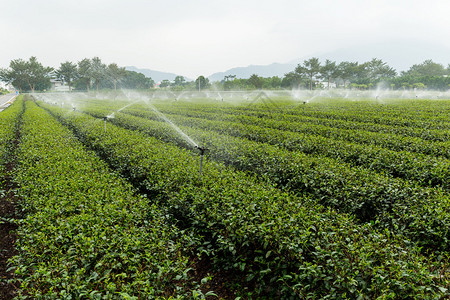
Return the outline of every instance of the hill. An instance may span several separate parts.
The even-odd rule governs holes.
[[[287,63],[283,64],[279,63],[273,63],[269,65],[250,65],[246,67],[238,67],[230,69],[224,72],[218,72],[213,74],[208,77],[210,81],[219,81],[223,80],[225,75],[236,75],[237,78],[249,78],[252,74],[256,74],[263,77],[271,77],[276,76],[283,77],[285,73],[291,72],[295,69],[296,65],[295,63]]]
[[[446,66],[450,63],[450,49],[441,45],[433,44],[421,41],[399,41],[391,41],[346,47],[332,51],[320,53],[314,53],[310,55],[296,59],[286,63],[275,63],[268,65],[250,65],[246,67],[236,67],[223,72],[214,73],[208,77],[211,81],[222,80],[225,75],[236,75],[237,78],[249,78],[253,73],[263,77],[269,77],[276,76],[283,77],[285,73],[293,71],[298,64],[312,57],[318,57],[323,63],[327,58],[338,63],[344,61],[349,61],[362,63],[375,58],[381,59],[399,72],[407,70],[413,65],[421,63],[427,59],[431,59],[435,62],[440,63]]]
[[[134,66],[126,66],[125,69],[129,71],[132,71],[144,74],[147,78],[148,77],[152,78],[155,82],[159,82],[166,79],[172,81],[176,78],[179,74],[164,72],[148,69],[144,69],[138,68]]]
[[[450,49],[444,46],[421,41],[396,40],[391,41],[351,46],[331,51],[319,53],[314,53],[308,56],[301,57],[285,63],[274,63],[266,65],[253,65],[237,67],[232,68],[225,71],[214,73],[207,77],[211,81],[222,81],[226,75],[236,75],[236,78],[249,78],[253,73],[263,77],[270,77],[275,76],[282,77],[287,73],[293,71],[298,64],[312,57],[318,57],[323,62],[327,59],[338,62],[349,61],[362,63],[375,58],[381,59],[384,61],[398,72],[408,70],[412,65],[421,63],[427,59],[431,59],[435,62],[440,63],[446,66],[450,63]],[[132,66],[127,66],[127,70],[138,72],[150,77],[156,82],[166,79],[173,81],[180,74],[170,73],[147,69],[142,69]],[[193,80],[186,77],[187,80]]]

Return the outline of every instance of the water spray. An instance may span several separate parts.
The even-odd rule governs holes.
[[[117,112],[119,112],[132,105],[141,101],[142,100],[138,100],[136,101],[135,101],[127,105],[126,105],[123,107],[117,110]]]
[[[170,120],[162,113],[158,110],[149,102],[147,102],[147,104],[161,119],[165,121],[172,126],[173,129],[186,141],[191,145],[196,148],[198,148],[198,144],[192,140],[192,139]]]
[[[104,124],[104,131],[106,134],[106,125],[107,127],[106,122],[108,118],[106,115],[104,118],[103,116]]]
[[[202,171],[203,159],[205,153],[208,149],[204,147],[201,147],[197,145],[197,146],[194,147],[200,151],[200,166],[199,173],[200,177],[202,175]]]
[[[106,116],[102,118],[104,121],[104,130],[106,134],[106,126],[107,128],[106,124],[107,120],[111,118],[114,118],[114,113],[111,114]]]

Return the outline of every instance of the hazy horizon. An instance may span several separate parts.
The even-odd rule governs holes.
[[[65,60],[76,62],[84,58],[100,57],[106,64],[114,62],[122,66],[130,66],[180,74],[192,78],[202,75],[206,76],[236,67],[290,62],[306,57],[339,50],[346,47],[397,40],[405,40],[450,48],[448,37],[450,2],[441,0],[421,1],[360,1],[354,0],[334,1],[330,0],[304,1],[283,0],[279,1],[237,1],[217,2],[198,0],[186,2],[174,0],[161,2],[139,0],[125,1],[111,0],[81,0],[74,2],[50,0],[35,1],[15,0],[0,0],[3,12],[0,22],[4,40],[0,57],[0,67],[7,67],[12,59],[36,56],[42,64],[57,68]]]

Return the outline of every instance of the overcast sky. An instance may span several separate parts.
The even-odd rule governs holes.
[[[18,58],[27,59],[31,56],[36,56],[40,62],[47,66],[57,67],[64,61],[77,62],[84,58],[100,57],[107,64],[114,62],[122,66],[133,66],[180,74],[192,78],[202,75],[206,76],[238,66],[269,64],[275,62],[285,63],[299,58],[338,49],[352,45],[397,39],[414,39],[450,47],[450,0],[444,0],[286,0],[230,0],[224,1],[204,0],[26,0],[0,0],[0,23],[1,27],[0,50],[0,67],[8,67],[10,60]]]

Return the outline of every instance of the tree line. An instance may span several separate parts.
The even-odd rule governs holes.
[[[370,61],[362,63],[345,61],[338,63],[327,59],[322,65],[318,58],[311,58],[297,65],[294,70],[285,74],[283,78],[275,77],[264,78],[254,74],[248,79],[238,79],[233,75],[227,75],[222,82],[224,89],[227,90],[251,88],[266,89],[289,88],[318,89],[318,88],[327,89],[331,86],[345,88],[364,90],[378,87],[382,84],[385,88],[396,89],[427,89],[446,90],[450,89],[450,64],[445,68],[442,64],[436,63],[431,60],[426,60],[422,63],[413,65],[410,69],[399,74],[385,62],[380,59],[375,58]]]
[[[31,57],[29,60],[17,59],[11,61],[9,67],[0,69],[0,80],[9,83],[16,89],[22,92],[27,92],[44,91],[50,89],[52,85],[51,80],[55,79],[68,86],[69,90],[75,89],[89,91],[93,88],[97,90],[107,88],[115,89],[119,88],[134,89],[148,89],[154,87],[154,81],[150,78],[140,73],[126,70],[124,67],[119,67],[115,62],[108,65],[104,64],[98,56],[91,59],[86,58],[76,63],[67,61],[60,64],[60,67],[56,69],[44,66],[39,62],[36,57]]]
[[[210,83],[208,78],[200,76],[194,81],[188,81],[182,76],[177,76],[173,81],[163,80],[157,87],[176,91],[209,89],[213,84],[215,89],[224,90],[275,89],[286,89],[295,88],[314,89],[336,87],[364,90],[378,87],[384,84],[384,88],[397,89],[425,89],[448,90],[450,86],[450,63],[446,68],[441,64],[429,60],[413,65],[410,69],[399,74],[385,62],[376,58],[363,63],[344,61],[339,63],[327,59],[323,64],[317,58],[313,57],[297,65],[293,71],[287,73],[282,77],[264,77],[254,74],[249,79],[236,78],[236,75],[227,75],[219,82]],[[154,87],[155,83],[152,79],[140,73],[126,70],[115,63],[107,65],[103,63],[99,57],[86,58],[76,63],[67,61],[61,64],[58,69],[43,66],[35,57],[31,57],[28,61],[17,59],[11,61],[9,68],[0,69],[0,80],[11,84],[19,91],[41,91],[51,89],[51,79],[57,79],[69,87],[69,90],[114,89],[120,88],[131,89],[149,89]]]

